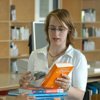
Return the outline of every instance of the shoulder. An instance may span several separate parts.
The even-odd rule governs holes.
[[[66,53],[73,58],[84,58],[85,56],[81,51],[75,48],[71,45],[69,45],[69,46]]]
[[[79,50],[75,48],[73,48],[73,57],[78,58],[76,59],[80,59],[85,58],[85,55]]]
[[[80,50],[73,48],[73,61],[76,66],[76,64],[87,65],[87,60],[85,56]]]
[[[33,51],[32,52],[30,56],[35,56],[39,54],[45,54],[47,51],[47,46],[44,47],[39,49],[37,49]]]

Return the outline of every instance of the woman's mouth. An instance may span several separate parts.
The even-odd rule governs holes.
[[[58,41],[60,39],[58,38],[53,38],[54,41]]]

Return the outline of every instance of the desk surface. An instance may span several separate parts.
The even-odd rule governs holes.
[[[19,79],[19,75],[13,74],[0,74],[0,91],[8,90],[11,89],[15,89],[19,87],[19,83],[18,85]]]
[[[96,73],[90,70],[88,73],[88,82],[100,81],[100,73]]]
[[[96,77],[100,76],[100,73],[89,72],[88,75],[88,77]]]
[[[15,89],[19,87],[19,81],[20,75],[16,74],[0,74],[0,91],[12,89]],[[94,73],[90,71],[88,74],[89,74],[88,78],[88,82],[96,81],[100,81],[100,73]]]

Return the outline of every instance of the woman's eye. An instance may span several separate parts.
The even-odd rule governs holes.
[[[58,29],[59,31],[63,31],[65,29]]]
[[[51,30],[55,31],[57,29],[55,28],[51,28]]]

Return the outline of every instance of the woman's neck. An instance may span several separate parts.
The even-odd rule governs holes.
[[[48,52],[52,57],[54,57],[59,56],[65,52],[66,48],[66,46],[57,46],[59,47],[50,46]]]
[[[60,57],[62,55],[63,55],[66,49],[66,47],[61,48],[63,47],[56,47],[50,46],[48,49],[48,66],[50,67],[56,59]]]

